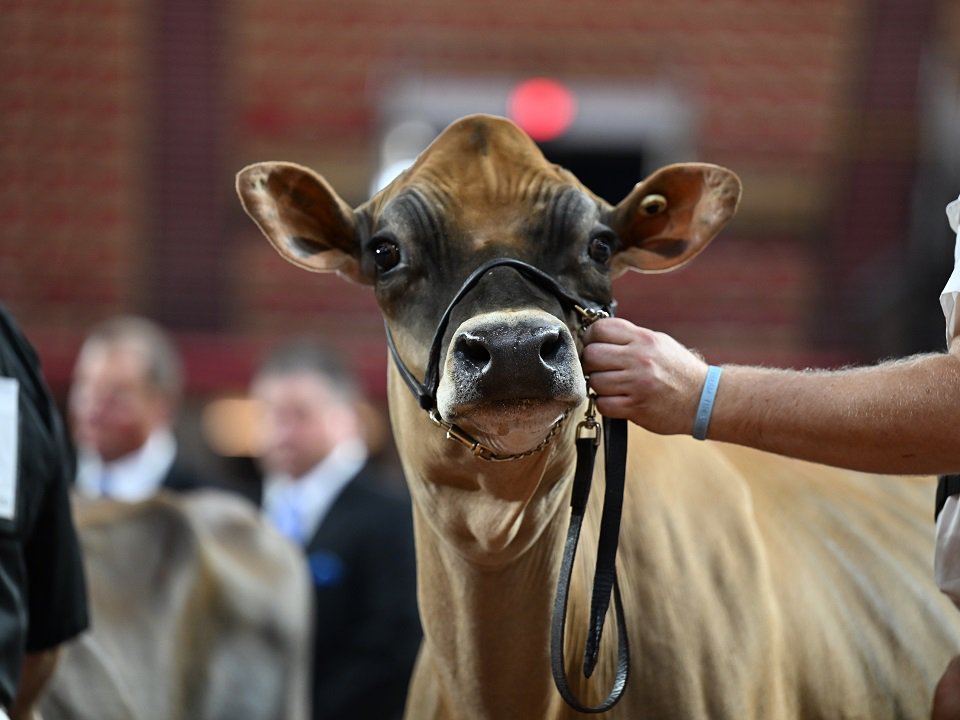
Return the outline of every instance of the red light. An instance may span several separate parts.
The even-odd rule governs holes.
[[[508,114],[533,140],[540,142],[556,139],[569,129],[576,112],[576,102],[574,96],[566,86],[547,78],[532,78],[521,83],[513,90],[508,101]]]

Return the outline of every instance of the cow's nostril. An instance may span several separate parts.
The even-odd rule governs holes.
[[[545,333],[542,338],[539,354],[544,363],[551,367],[561,355],[563,344],[559,330],[555,329]]]
[[[491,360],[491,356],[485,342],[479,338],[467,335],[463,335],[456,340],[455,352],[460,358],[464,362],[474,366],[477,370],[481,370],[489,364]]]

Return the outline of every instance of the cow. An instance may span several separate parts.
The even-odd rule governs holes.
[[[612,280],[626,271],[661,272],[678,268],[700,253],[734,213],[742,190],[734,172],[711,164],[691,163],[661,167],[614,207],[543,156],[535,143],[507,119],[480,115],[462,118],[444,130],[403,174],[355,210],[318,174],[295,163],[267,162],[247,166],[236,176],[240,202],[276,250],[292,264],[314,272],[332,272],[371,287],[384,317],[389,350],[388,397],[392,428],[413,502],[423,640],[407,701],[407,718],[418,719],[580,718],[559,693],[551,676],[550,623],[564,544],[580,418],[590,409],[580,361],[582,317],[613,307]],[[715,442],[660,436],[631,426],[617,568],[632,665],[626,689],[606,717],[636,719],[922,718],[928,715],[934,686],[952,654],[960,648],[960,616],[932,583],[932,480],[847,472]],[[586,708],[597,708],[617,678],[617,640],[607,633],[592,677],[579,673],[601,510],[594,499],[587,510],[569,589],[566,647],[561,661],[572,692]],[[603,493],[605,473],[598,462],[593,493]],[[563,293],[585,300],[589,309],[562,302]]]
[[[68,645],[40,706],[45,720],[307,720],[308,670],[311,624],[310,584],[301,551],[267,525],[252,504],[230,492],[206,490],[176,494],[164,492],[136,503],[74,497],[74,515],[84,555],[90,596],[91,630]]]

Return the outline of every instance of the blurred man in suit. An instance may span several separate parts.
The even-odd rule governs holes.
[[[408,497],[390,492],[369,461],[355,383],[335,355],[311,340],[297,340],[273,350],[254,377],[251,394],[262,408],[263,445],[261,459],[265,472],[264,511],[277,528],[305,549],[315,588],[315,629],[313,717],[319,719],[387,720],[400,717],[421,635],[417,606],[412,521]]]
[[[165,332],[153,322],[142,317],[120,316],[108,320],[92,329],[82,346],[75,364],[69,402],[71,425],[79,453],[77,486],[84,494],[127,501],[138,501],[148,498],[160,489],[182,491],[215,484],[192,469],[179,456],[172,428],[182,394],[182,368],[177,350]]]

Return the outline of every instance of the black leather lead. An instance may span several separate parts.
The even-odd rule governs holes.
[[[624,492],[627,428],[626,421],[604,418],[606,483],[591,604],[590,627],[585,650],[584,671],[586,677],[590,677],[596,665],[606,612],[609,606],[612,588],[616,580],[615,560],[617,551]]]
[[[584,706],[570,688],[564,663],[565,629],[570,580],[592,480],[597,441],[593,438],[577,439],[577,462],[571,496],[571,516],[560,569],[551,625],[551,667],[556,687],[569,706],[581,713],[596,714],[606,712],[618,702],[626,686],[629,674],[629,645],[615,565],[625,479],[627,425],[625,420],[604,418],[606,484],[591,605],[591,616],[585,648],[583,672],[586,679],[591,676],[596,666],[605,617],[612,593],[617,627],[618,644],[616,673],[612,687],[606,698],[598,706]]]

